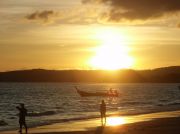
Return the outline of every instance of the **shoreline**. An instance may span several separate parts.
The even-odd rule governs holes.
[[[159,113],[173,113],[177,111],[180,111],[180,108],[179,108],[175,107],[177,108],[167,109],[167,108],[159,110],[159,111],[153,110],[146,112],[142,112],[130,113],[126,113],[122,112],[122,113],[117,112],[119,113],[115,112],[111,112],[106,116],[109,117],[114,117],[114,116],[118,117],[116,116],[120,117],[118,116],[123,117],[134,117],[138,116],[137,117],[141,115],[149,115]],[[79,122],[92,120],[96,120],[100,117],[97,115],[96,116],[86,117],[79,118],[67,119],[62,119],[58,120],[58,119],[55,121],[47,123],[42,123],[34,125],[31,124],[30,126],[29,124],[29,128],[34,128],[43,126],[47,126],[55,124],[68,124],[70,122]],[[14,127],[12,128],[4,129],[0,130],[0,132],[11,131],[13,131],[17,129],[17,126],[16,128]],[[64,121],[59,121],[62,120]]]
[[[147,122],[152,123],[161,122],[163,123],[162,119],[163,120],[174,120],[176,123],[178,120],[177,126],[179,122],[180,124],[180,110],[176,110],[178,111],[164,112],[162,112],[146,114],[137,115],[123,116],[111,116],[107,118],[107,124],[105,128],[106,128],[108,132],[108,129],[114,129],[115,127],[116,126],[117,128],[127,126],[134,127],[135,124],[141,124],[143,125],[147,123],[148,124]],[[71,121],[63,123],[56,123],[48,125],[38,126],[37,127],[29,128],[29,132],[33,134],[39,133],[40,134],[46,133],[49,134],[55,133],[60,134],[69,133],[69,134],[84,133],[90,134],[90,132],[93,132],[99,128],[100,130],[101,126],[100,119],[98,118],[94,118],[96,119],[89,119],[77,121]],[[11,130],[9,131],[0,131],[1,134],[16,134],[18,130]],[[116,120],[114,121],[118,123],[115,125],[115,126],[109,123],[109,121],[117,118],[117,122]]]

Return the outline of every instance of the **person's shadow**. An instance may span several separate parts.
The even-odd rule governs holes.
[[[103,134],[105,126],[100,126],[99,128],[98,126],[95,132],[95,134]]]

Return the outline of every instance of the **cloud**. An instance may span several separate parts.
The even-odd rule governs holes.
[[[175,14],[180,11],[180,0],[82,0],[82,3],[85,4],[90,3],[92,4],[97,3],[101,5],[108,6],[109,8],[109,10],[105,12],[104,13],[104,14],[100,17],[105,18],[109,21],[112,21],[119,22],[123,20],[128,20],[132,21],[137,20],[146,20],[158,18],[162,17],[165,15],[170,15]]]
[[[79,8],[72,8],[64,10],[59,10],[55,11],[53,10],[49,10],[37,11],[32,13],[25,16],[25,19],[31,22],[39,23],[44,24],[60,23],[63,24],[90,24],[97,23],[97,19],[99,14],[98,8],[84,5],[83,7]]]
[[[25,16],[26,19],[30,21],[39,21],[44,23],[48,23],[53,21],[55,17],[56,18],[58,15],[58,13],[53,11],[54,10],[45,10],[40,12],[38,11],[34,12]]]
[[[36,11],[29,14],[25,16],[25,19],[31,22],[33,22],[43,24],[50,24],[54,23],[67,24],[95,24],[100,23],[102,24],[113,23],[133,25],[142,25],[146,24],[151,25],[164,25],[169,26],[169,24],[173,22],[176,26],[178,21],[179,23],[180,9],[180,0],[80,0],[82,1],[82,5],[78,7],[71,7],[66,9],[60,10],[48,10]]]

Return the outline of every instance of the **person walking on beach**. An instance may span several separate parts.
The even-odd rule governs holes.
[[[20,129],[19,130],[20,134],[22,134],[22,126],[24,126],[26,131],[26,134],[27,134],[27,127],[25,118],[27,115],[27,110],[24,105],[25,104],[21,103],[20,106],[15,107],[19,110],[19,115],[18,113],[19,117],[19,121]]]
[[[103,99],[100,105],[100,109],[101,119],[102,126],[106,124],[106,105],[104,100]]]

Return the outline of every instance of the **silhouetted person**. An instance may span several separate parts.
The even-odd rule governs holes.
[[[26,134],[27,134],[27,127],[25,118],[27,115],[27,110],[24,106],[24,104],[19,104],[21,105],[16,107],[19,111],[19,115],[18,113],[19,117],[19,121],[20,129],[19,130],[20,134],[22,133],[22,126],[24,126],[26,130]]]
[[[111,87],[109,90],[109,94],[113,94],[113,91]]]
[[[106,105],[104,101],[103,99],[100,105],[100,108],[101,120],[102,125],[105,125],[106,123]]]

